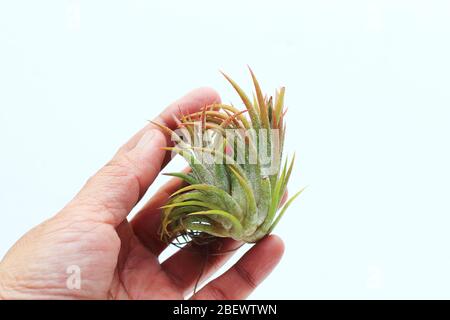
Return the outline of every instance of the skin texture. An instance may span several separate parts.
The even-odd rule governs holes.
[[[0,263],[0,298],[5,299],[186,299],[191,293],[205,259],[199,252],[205,247],[179,251],[162,264],[157,258],[167,245],[159,240],[160,207],[165,203],[169,195],[180,186],[180,180],[175,178],[162,187],[131,221],[127,221],[127,216],[153,182],[161,170],[170,159],[170,155],[161,149],[171,143],[156,126],[149,124],[123,145],[109,162],[87,181],[84,187],[60,212],[27,233],[12,247]],[[252,247],[238,262],[222,275],[204,286],[192,299],[245,299],[273,269],[281,258],[284,249],[282,241],[276,236],[268,236]],[[199,111],[204,106],[221,100],[218,94],[210,88],[201,88],[193,91],[167,107],[155,121],[174,128],[176,124],[173,116]],[[202,281],[207,281],[209,276],[227,261],[233,252],[210,256],[205,265]],[[79,266],[81,281],[81,289],[70,289],[66,284],[70,275],[66,272],[70,266]],[[221,240],[210,245],[209,252],[224,251],[236,248],[239,244],[231,240]]]

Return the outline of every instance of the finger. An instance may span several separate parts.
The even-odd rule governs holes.
[[[230,239],[218,239],[210,245],[188,245],[180,250],[168,259],[162,263],[162,268],[172,279],[175,284],[179,287],[181,292],[185,295],[192,291],[197,282],[201,283],[207,279],[229,260],[234,253],[240,248],[241,243]]]
[[[222,275],[205,286],[205,287],[191,298],[195,300],[229,300],[244,299],[268,276],[278,263],[282,256],[284,250],[284,246],[282,241],[279,237],[271,235],[263,239],[253,247],[230,269]]]
[[[161,211],[160,207],[166,204],[171,194],[180,188],[184,183],[182,179],[178,178],[172,178],[155,193],[155,194],[135,216],[131,221],[131,225],[135,234],[144,246],[148,248],[153,254],[157,256],[167,247],[167,243],[163,242],[159,234],[161,223]],[[185,173],[189,171],[189,169],[184,169]]]
[[[86,182],[84,186],[68,206],[68,210],[64,210],[62,214],[75,215],[82,219],[88,219],[92,221],[111,224],[116,227],[122,222],[159,173],[165,154],[161,148],[166,147],[166,140],[164,136],[160,131],[153,129],[149,129],[141,138],[138,142],[135,147],[125,153],[118,154]]]
[[[211,88],[203,87],[192,91],[168,106],[159,116],[154,119],[154,122],[164,125],[172,129],[176,128],[177,124],[175,119],[179,118],[180,116],[196,112],[200,110],[205,106],[220,102],[220,97],[216,91]],[[129,140],[119,151],[126,151],[132,149],[146,131],[150,128],[160,130],[160,128],[151,123],[149,123]]]
[[[181,115],[187,115],[199,111],[204,107],[221,101],[219,94],[211,88],[203,87],[192,91],[183,97],[173,103],[162,112],[158,117],[154,119],[154,122],[164,125],[172,129],[177,128],[177,123],[175,119],[179,119]],[[150,128],[161,130],[161,128],[150,123],[127,142],[123,149],[126,150],[129,148],[134,146],[137,140],[141,137],[144,132]],[[162,168],[166,166],[169,161],[171,160],[172,154],[171,152],[166,152],[165,157],[162,164]],[[166,136],[167,146],[172,146],[173,144],[170,137]]]
[[[167,140],[163,133],[152,125],[148,125],[125,144],[117,153],[111,161],[90,178],[86,184],[70,204],[69,207],[76,209],[63,211],[75,213],[80,217],[107,223],[117,226],[123,221],[157,176],[165,159],[166,151],[161,149],[167,145]],[[158,116],[156,121],[160,121],[169,126],[175,126],[175,121],[171,115],[178,115],[182,112],[192,112],[200,109],[206,105],[217,102],[218,96],[212,89],[197,89],[169,106]],[[92,210],[78,210],[81,206]]]

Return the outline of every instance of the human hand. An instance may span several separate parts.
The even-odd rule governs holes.
[[[127,216],[153,182],[161,169],[170,159],[170,155],[161,149],[170,142],[156,126],[149,124],[120,148],[111,161],[90,178],[80,192],[57,214],[28,232],[13,246],[0,263],[0,298],[11,299],[184,299],[192,292],[205,258],[195,250],[181,250],[160,264],[158,257],[167,245],[161,241],[158,232],[160,224],[160,206],[164,205],[170,194],[180,186],[181,181],[175,178],[162,187],[131,221],[127,221]],[[277,264],[283,252],[283,243],[277,236],[268,236],[255,245],[232,267],[221,276],[205,285],[192,299],[245,299]],[[155,120],[172,128],[176,126],[172,115],[192,113],[221,99],[213,89],[202,88],[193,91],[171,105]],[[202,279],[204,281],[229,259],[237,243],[227,238],[211,245],[211,252],[219,247],[224,254],[209,257],[204,268]],[[79,274],[81,287],[74,288],[67,284],[71,270]]]

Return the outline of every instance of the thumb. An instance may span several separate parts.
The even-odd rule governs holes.
[[[71,216],[81,216],[99,222],[107,223],[116,226],[120,224],[126,217],[157,176],[161,168],[165,155],[165,151],[160,148],[166,147],[166,139],[162,132],[154,128],[149,128],[140,138],[134,147],[128,150],[118,152],[111,161],[110,161],[93,176],[90,178],[82,189],[68,206],[77,210],[69,210]]]
[[[166,146],[169,141],[160,129],[152,124],[149,124],[128,141],[125,145],[121,147],[113,159],[88,180],[85,186],[60,214],[67,214],[73,217],[107,223],[117,227],[123,221],[157,176],[164,162],[166,152],[161,148]],[[205,106],[220,101],[218,94],[210,88],[201,88],[194,90],[170,105],[157,117],[156,122],[175,128],[176,124],[173,117],[198,111]]]

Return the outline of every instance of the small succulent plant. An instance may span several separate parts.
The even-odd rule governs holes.
[[[182,237],[189,241],[200,241],[217,237],[230,238],[249,243],[254,243],[271,233],[291,203],[301,192],[297,193],[283,205],[283,198],[287,191],[287,185],[292,172],[295,156],[282,164],[284,139],[286,130],[284,100],[285,88],[276,91],[275,98],[264,96],[254,73],[250,70],[255,92],[251,100],[244,92],[229,76],[223,74],[237,92],[246,108],[242,112],[232,105],[219,103],[206,106],[199,112],[182,116],[179,120],[179,129],[174,131],[157,123],[166,133],[171,135],[175,145],[166,149],[181,155],[189,163],[190,172],[167,174],[183,179],[186,184],[172,195],[166,205],[162,207],[162,226],[161,235],[164,240],[171,242]]]

